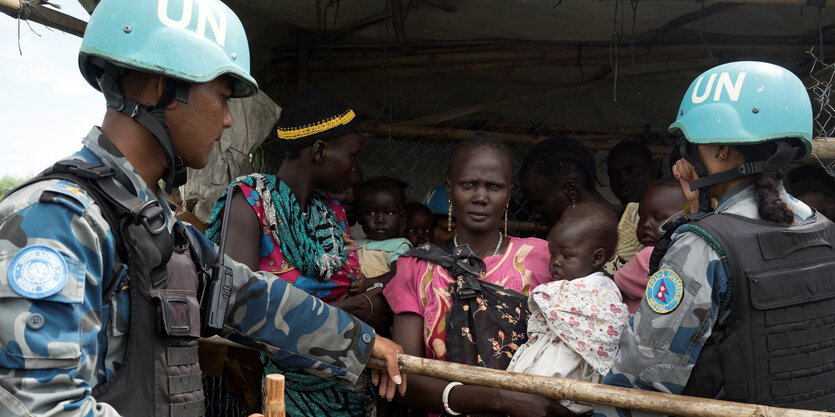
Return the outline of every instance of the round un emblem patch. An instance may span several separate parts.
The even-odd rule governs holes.
[[[681,278],[673,271],[668,269],[664,269],[658,271],[651,276],[646,289],[646,298],[649,305],[652,310],[660,314],[665,314],[674,310],[679,304],[682,298],[683,292],[683,284]]]
[[[25,248],[18,253],[13,260],[7,272],[9,284],[14,291],[27,298],[40,299],[53,295],[62,290],[68,279],[68,270],[66,262],[60,253],[53,249],[42,245],[33,245]]]

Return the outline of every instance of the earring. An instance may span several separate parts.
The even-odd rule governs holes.
[[[721,161],[727,158],[727,154],[723,154],[717,153],[715,156],[716,159]]]
[[[509,201],[506,205],[505,211],[504,222],[504,235],[507,236],[507,229],[508,215]]]
[[[452,201],[448,200],[448,216],[447,231],[450,232],[451,232],[452,226],[451,227],[452,219],[452,209],[451,202]]]
[[[575,197],[571,197],[570,202],[570,207],[575,209],[576,201]]]

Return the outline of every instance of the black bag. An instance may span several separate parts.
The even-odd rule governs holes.
[[[430,261],[446,268],[456,281],[449,288],[452,304],[447,314],[446,345],[446,361],[481,366],[493,369],[506,369],[513,355],[520,345],[527,341],[527,322],[530,314],[527,302],[527,297],[516,291],[491,283],[478,280],[486,271],[485,263],[473,253],[468,245],[461,245],[453,248],[450,241],[443,244],[424,246],[413,249],[407,255]]]

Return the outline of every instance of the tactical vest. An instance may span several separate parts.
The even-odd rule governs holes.
[[[127,265],[128,279],[124,282],[113,282],[102,295],[105,303],[117,295],[118,288],[128,285],[131,299],[129,328],[125,355],[113,378],[93,390],[93,397],[112,406],[123,416],[194,417],[204,415],[204,397],[201,373],[198,362],[198,339],[201,333],[201,312],[198,300],[199,285],[207,276],[207,271],[186,230],[178,221],[169,233],[163,209],[157,201],[144,201],[118,186],[115,171],[105,166],[74,161],[59,163],[24,185],[47,179],[66,179],[84,188],[98,205],[115,238],[117,255],[116,265]],[[123,179],[122,184],[130,184]]]
[[[719,315],[709,338],[702,350],[682,394],[773,406],[815,410],[835,410],[835,225],[819,213],[810,223],[787,226],[725,213],[700,215],[689,224],[690,230],[705,238],[717,251],[730,272],[730,304],[719,311]]]

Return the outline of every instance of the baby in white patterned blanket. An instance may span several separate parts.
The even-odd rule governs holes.
[[[528,302],[531,313],[528,323],[528,341],[517,350],[509,366],[508,371],[567,378],[599,383],[608,372],[617,350],[620,334],[629,314],[620,292],[612,279],[602,272],[603,264],[613,256],[617,238],[617,219],[614,212],[599,203],[580,203],[566,211],[549,233],[550,269],[554,281],[538,286],[531,292]],[[591,405],[562,400],[561,404],[576,414],[592,411]]]

